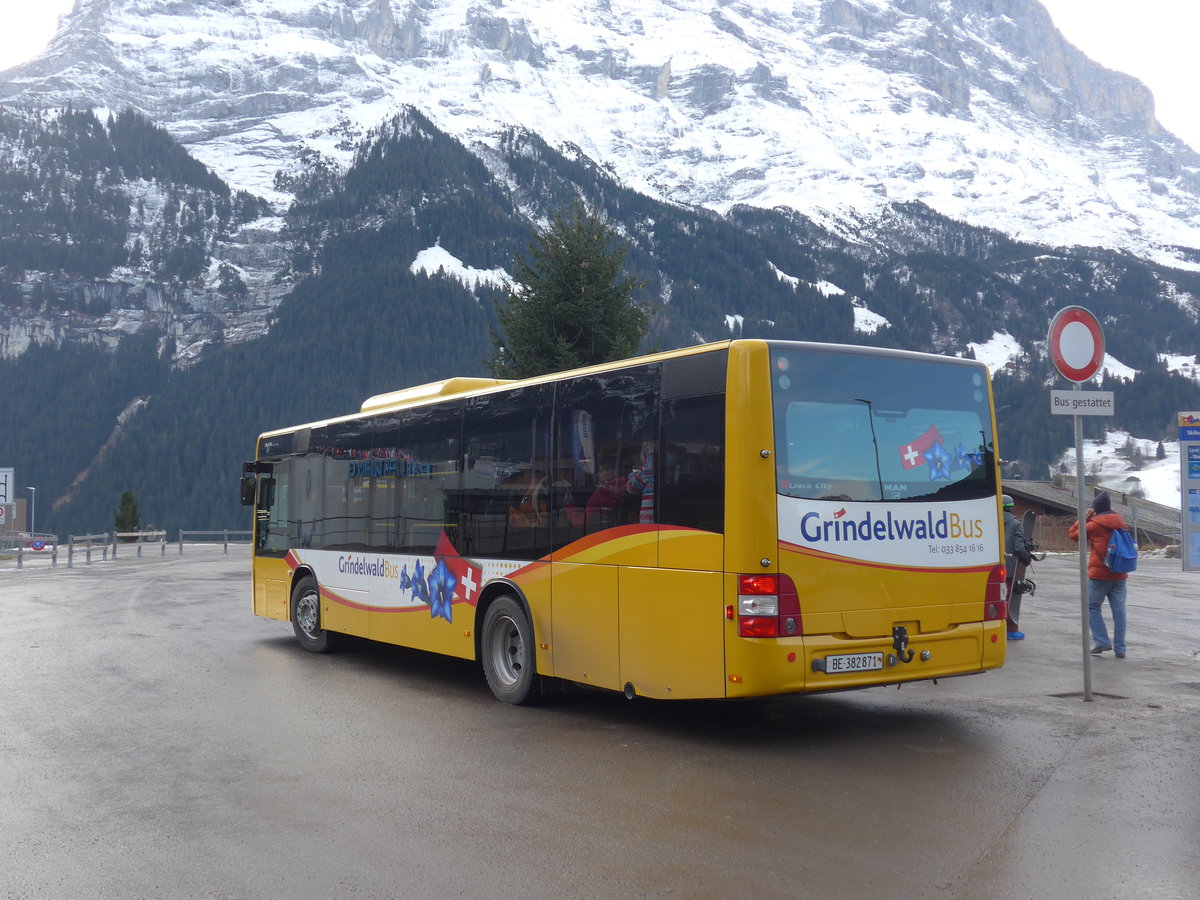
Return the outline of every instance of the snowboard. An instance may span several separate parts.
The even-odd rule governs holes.
[[[1008,573],[1006,597],[1006,602],[1011,602],[1014,592],[1020,595],[1027,594],[1032,595],[1036,590],[1036,584],[1031,579],[1027,578],[1028,564],[1023,562],[1019,558],[1014,557],[1013,571]],[[1025,541],[1026,549],[1032,557],[1038,546],[1037,542],[1032,539],[1034,527],[1036,523],[1036,514],[1034,510],[1030,509],[1025,511],[1022,520],[1022,530]],[[1007,624],[1010,631],[1017,631],[1017,623],[1009,618]]]

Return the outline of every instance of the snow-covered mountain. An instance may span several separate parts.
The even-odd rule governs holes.
[[[357,407],[363,396],[455,374],[480,374],[494,303],[534,229],[581,197],[601,212],[628,246],[627,264],[653,313],[647,343],[670,347],[733,336],[797,338],[971,354],[992,364],[1004,458],[1025,477],[1045,477],[1071,436],[1046,410],[1045,330],[1053,307],[1076,303],[1095,311],[1107,330],[1106,388],[1117,394],[1116,428],[1156,441],[1178,410],[1200,408],[1195,369],[1200,321],[1200,158],[1155,124],[1151,96],[1138,82],[1096,66],[1064,42],[1033,0],[764,0],[752,4],[691,0],[595,0],[585,8],[539,0],[79,0],[48,52],[0,78],[0,363],[15,390],[0,393],[5,420],[27,423],[8,437],[7,456],[65,503],[62,521],[91,531],[110,514],[114,491],[154,493],[191,527],[228,524],[234,498],[215,489],[215,460],[238,459],[264,424],[309,420]],[[96,383],[86,408],[71,408],[73,441],[61,441],[45,390],[60,383]],[[149,396],[123,435],[127,453],[101,455],[114,415]],[[253,403],[212,403],[253,386]]]
[[[723,211],[736,204],[793,208],[843,235],[857,235],[885,216],[890,203],[918,200],[954,218],[1053,246],[1105,246],[1177,266],[1200,268],[1200,156],[1157,124],[1150,90],[1130,77],[1102,68],[1064,40],[1037,0],[591,0],[576,4],[552,0],[80,0],[43,56],[0,75],[0,101],[37,106],[133,107],[167,128],[230,185],[280,200],[274,177],[305,147],[345,159],[356,136],[406,103],[422,109],[438,127],[483,151],[495,145],[505,127],[522,126],[557,146],[571,145],[628,185],[653,196]]]

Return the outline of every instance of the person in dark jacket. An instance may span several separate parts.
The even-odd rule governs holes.
[[[1123,517],[1112,511],[1110,498],[1107,492],[1098,492],[1086,516],[1085,532],[1090,551],[1087,565],[1089,621],[1094,646],[1091,652],[1097,655],[1113,649],[1117,658],[1126,658],[1126,614],[1127,574],[1113,572],[1103,562],[1114,529],[1127,527]],[[1105,599],[1109,602],[1113,623],[1113,633],[1111,642],[1102,613],[1102,606]],[[1075,522],[1069,529],[1069,537],[1073,540],[1079,539],[1079,523]]]
[[[1028,550],[1021,519],[1014,514],[1014,499],[1005,493],[1002,498],[1004,525],[1004,544],[1007,579],[1007,640],[1022,640],[1026,636],[1018,629],[1022,593],[1016,586],[1016,575],[1018,560],[1026,565],[1033,559]]]

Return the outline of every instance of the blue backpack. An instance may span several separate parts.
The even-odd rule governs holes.
[[[1123,528],[1117,528],[1113,532],[1109,542],[1104,560],[1105,566],[1113,572],[1118,574],[1136,571],[1138,554],[1137,546],[1129,532]]]

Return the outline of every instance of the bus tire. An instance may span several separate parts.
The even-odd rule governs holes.
[[[538,701],[539,695],[532,626],[524,608],[512,594],[498,597],[488,608],[483,619],[480,648],[482,665],[488,685],[497,699],[515,705],[525,705]]]
[[[330,633],[320,627],[320,597],[316,580],[308,575],[298,580],[292,592],[290,614],[295,636],[302,647],[314,653],[325,653],[332,649],[333,643]]]

